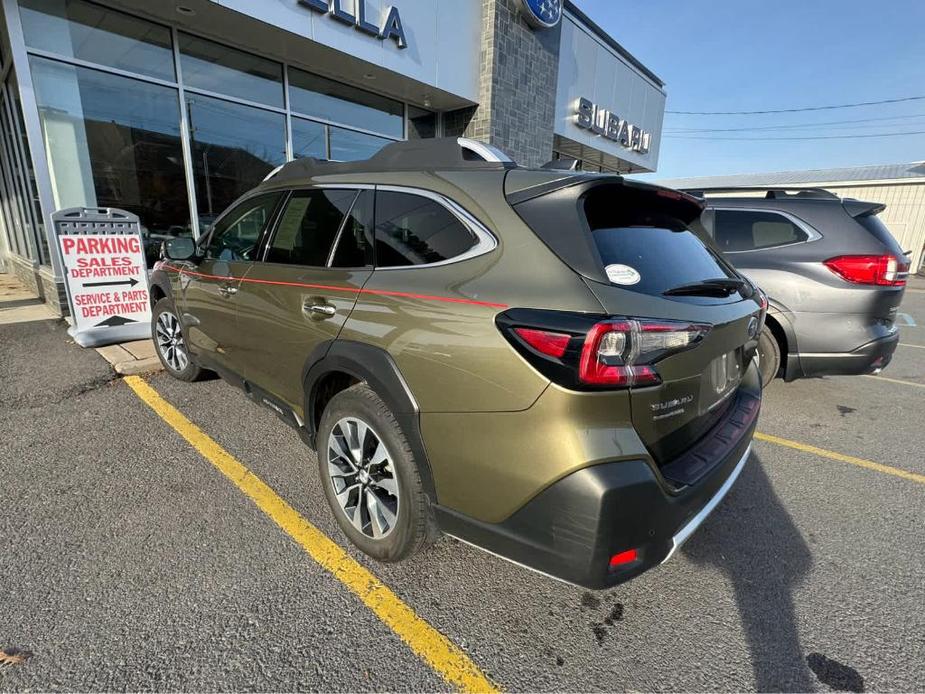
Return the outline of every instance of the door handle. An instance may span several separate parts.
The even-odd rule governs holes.
[[[334,306],[327,304],[315,304],[307,302],[303,304],[303,312],[309,313],[319,317],[326,318],[335,316],[336,309]]]
[[[232,296],[237,293],[238,288],[232,285],[220,285],[218,291],[222,296],[227,298]]]

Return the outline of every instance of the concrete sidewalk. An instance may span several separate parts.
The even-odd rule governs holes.
[[[39,298],[24,287],[13,274],[0,274],[0,325],[28,322],[40,320],[53,320],[58,318],[57,314]]]
[[[156,353],[153,340],[147,339],[100,347],[95,350],[110,364],[119,375],[136,375],[150,373],[162,370],[162,365]]]

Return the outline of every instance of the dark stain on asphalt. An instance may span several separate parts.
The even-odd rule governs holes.
[[[843,418],[848,414],[856,412],[856,408],[853,408],[838,404],[840,405],[836,405],[838,411]]]
[[[820,682],[838,691],[856,692],[860,693],[865,691],[863,677],[853,668],[838,662],[819,653],[811,653],[806,658],[807,664]]]
[[[563,666],[565,662],[563,657],[558,655],[556,657],[556,665],[559,666]]]
[[[585,592],[582,596],[581,601],[581,607],[586,608],[595,609],[599,607],[601,603],[600,599],[593,594],[589,592]]]
[[[593,633],[597,641],[598,645],[602,644],[608,632],[606,627],[600,623],[595,623],[592,627]]]
[[[612,626],[617,621],[622,621],[624,617],[624,608],[623,604],[618,602],[614,606],[605,620],[605,624]]]

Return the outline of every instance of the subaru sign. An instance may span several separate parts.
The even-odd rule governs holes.
[[[542,29],[548,29],[553,28],[560,22],[563,12],[563,0],[520,0],[521,4],[522,13],[527,22],[535,28]]]

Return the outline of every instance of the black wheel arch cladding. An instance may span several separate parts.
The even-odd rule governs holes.
[[[318,389],[325,377],[335,372],[345,373],[360,381],[366,382],[390,409],[405,434],[418,467],[424,491],[434,504],[438,501],[433,477],[420,429],[419,410],[415,399],[392,356],[386,351],[378,347],[354,341],[335,339],[318,344],[307,359],[303,368],[304,402],[304,425],[310,444],[317,449],[317,421],[321,413],[316,411]]]

